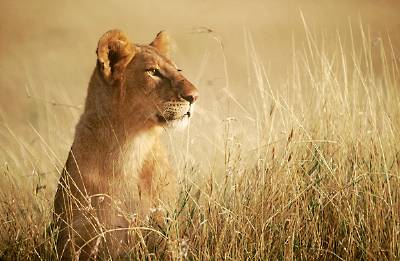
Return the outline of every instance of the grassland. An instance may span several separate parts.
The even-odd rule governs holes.
[[[251,32],[245,28],[239,35],[244,47],[234,52],[241,59],[232,74],[232,63],[236,64],[226,40],[217,32],[200,28],[193,31],[208,46],[196,62],[198,70],[189,72],[202,91],[197,112],[189,129],[182,133],[167,132],[165,142],[172,152],[171,160],[181,179],[179,203],[169,222],[171,231],[157,231],[172,246],[169,250],[176,259],[189,258],[195,260],[222,259],[242,260],[246,259],[355,260],[400,260],[400,82],[399,47],[393,39],[397,34],[383,32],[377,36],[362,20],[346,23],[346,27],[329,33],[311,28],[302,12],[298,12],[303,38],[294,36],[285,52],[289,58],[281,78],[275,77],[275,70],[263,60],[262,52],[264,45],[256,40]],[[55,259],[54,243],[56,235],[49,230],[52,211],[52,202],[59,175],[72,139],[73,127],[79,116],[83,97],[69,92],[65,83],[74,73],[73,69],[58,82],[56,68],[49,69],[53,76],[41,71],[24,67],[25,60],[21,57],[23,86],[19,91],[25,95],[28,102],[23,105],[25,116],[15,112],[15,123],[10,108],[2,108],[0,132],[0,257],[5,260]],[[132,252],[132,259],[163,258],[151,254],[144,244],[139,244]],[[78,79],[88,78],[88,69],[76,74]],[[205,75],[210,66],[218,77],[210,78]],[[234,74],[245,75],[240,82]],[[8,100],[10,107],[20,107]],[[189,63],[180,57],[182,64]],[[182,52],[193,51],[189,47]]]

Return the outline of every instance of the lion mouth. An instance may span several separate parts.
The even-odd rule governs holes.
[[[186,118],[190,118],[192,114],[191,114],[190,110],[183,115],[179,117],[177,117],[174,115],[167,115],[157,114],[156,116],[158,120],[159,123],[166,123],[176,121],[184,120]]]

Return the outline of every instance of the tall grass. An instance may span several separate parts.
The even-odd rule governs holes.
[[[172,246],[169,250],[175,258],[206,259],[337,259],[341,260],[362,259],[396,260],[400,258],[400,176],[399,167],[400,81],[399,58],[388,35],[373,39],[361,25],[347,34],[337,33],[334,41],[305,27],[305,42],[293,42],[293,59],[286,81],[277,86],[270,83],[267,68],[259,58],[251,34],[244,30],[246,60],[242,69],[248,73],[248,94],[238,98],[231,89],[222,42],[213,35],[222,52],[221,61],[225,74],[224,97],[212,109],[201,107],[184,139],[179,133],[178,145],[171,145],[172,159],[182,179],[180,198],[170,229],[179,233],[162,232]],[[44,259],[55,258],[54,243],[55,235],[47,231],[51,219],[52,201],[59,171],[62,166],[68,142],[64,133],[49,125],[45,134],[32,125],[32,132],[21,137],[5,124],[1,130],[2,152],[0,208],[0,255],[5,259]],[[37,106],[40,117],[45,117],[42,124],[57,125],[58,120],[49,113],[51,104],[42,104]],[[158,257],[149,253],[144,245],[138,245],[132,255]],[[75,108],[63,108],[66,117],[78,117]],[[177,140],[169,133],[170,142]]]

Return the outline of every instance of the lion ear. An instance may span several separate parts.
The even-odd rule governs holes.
[[[116,80],[121,78],[126,67],[131,60],[135,54],[135,49],[134,45],[130,42],[123,32],[119,30],[110,30],[103,35],[100,39],[98,43],[97,52],[96,50],[99,69],[103,76],[106,81],[110,83],[114,82]]]
[[[169,58],[170,46],[170,38],[166,31],[160,31],[157,35],[155,39],[150,43],[150,46],[152,46],[158,50],[161,54],[168,58]]]

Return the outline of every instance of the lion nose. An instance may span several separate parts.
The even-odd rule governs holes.
[[[189,94],[191,95],[182,96],[182,98],[186,100],[187,101],[192,104],[193,103],[197,100],[198,97],[197,90],[194,95],[194,93]]]
[[[185,100],[192,104],[193,103],[197,100],[198,96],[198,91],[191,83],[187,82],[182,86],[182,90],[181,97]]]

